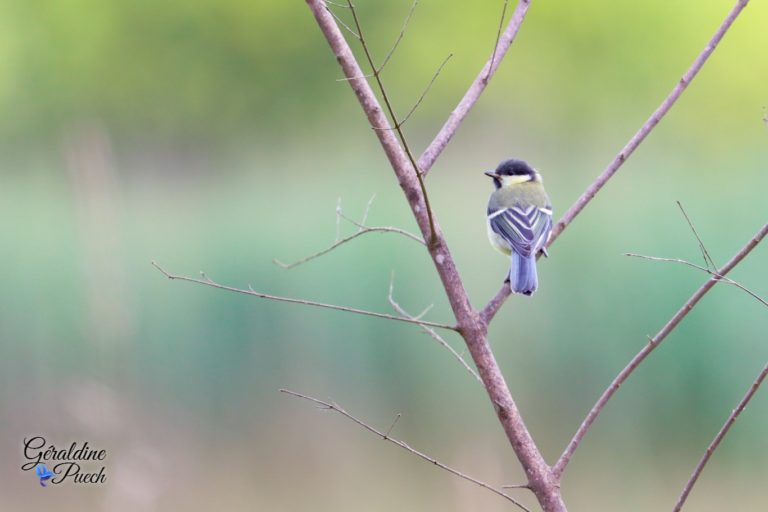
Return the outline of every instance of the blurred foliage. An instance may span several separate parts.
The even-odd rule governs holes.
[[[303,2],[249,2],[242,0],[183,2],[52,0],[33,2],[5,0],[0,4],[0,127],[6,137],[34,138],[66,129],[73,120],[98,118],[122,136],[171,138],[174,142],[189,136],[226,141],[254,130],[263,135],[275,129],[303,132],[342,105],[350,93],[332,79],[338,72]],[[613,123],[617,103],[629,114],[644,114],[648,110],[641,98],[660,99],[723,17],[727,2],[608,2],[592,0],[577,3],[561,0],[544,2],[532,8],[510,60],[495,79],[493,89],[504,92],[503,101],[487,102],[499,116],[526,114],[549,126]],[[500,9],[496,1],[467,6],[460,2],[422,2],[417,8],[412,25],[387,74],[403,111],[446,53],[456,53],[421,113],[441,116],[447,101],[454,101],[466,86],[470,71],[478,70],[493,43]],[[721,50],[704,73],[707,83],[696,88],[712,91],[729,90],[730,108],[715,112],[720,122],[733,123],[741,107],[760,107],[750,101],[763,92],[768,73],[764,67],[743,65],[759,61],[768,36],[759,28],[763,6],[750,6],[728,43],[731,48],[748,38],[740,53]],[[382,59],[395,37],[410,2],[401,0],[387,3],[364,2],[358,7],[375,51]],[[714,113],[708,108],[686,118],[685,133],[702,126]],[[511,101],[517,98],[533,98],[537,101]]]
[[[281,386],[332,399],[378,426],[388,426],[396,412],[404,413],[395,433],[419,448],[495,484],[520,482],[522,477],[480,387],[441,349],[412,326],[264,301],[166,280],[148,264],[154,259],[173,272],[195,275],[202,268],[218,282],[385,312],[391,270],[398,301],[413,313],[434,302],[429,319],[446,322],[451,315],[430,262],[418,245],[394,235],[367,235],[318,260],[287,272],[271,264],[271,259],[295,260],[333,242],[336,200],[355,219],[376,192],[369,223],[416,229],[380,149],[303,2],[0,0],[0,234],[0,420],[2,453],[17,453],[22,438],[38,431],[62,440],[98,438],[110,448],[114,484],[98,491],[41,497],[15,466],[0,465],[0,509],[54,506],[68,510],[259,509],[385,510],[389,509],[502,510],[506,505],[378,443],[353,427],[277,394]],[[766,221],[766,102],[767,3],[752,2],[672,112],[556,244],[540,269],[542,286],[534,299],[512,298],[491,328],[494,349],[529,425],[549,461],[556,457],[597,396],[632,355],[656,332],[706,277],[691,269],[625,258],[628,251],[698,260],[698,248],[674,202],[682,200],[717,262],[724,262]],[[517,40],[491,84],[429,176],[430,197],[475,306],[496,292],[507,263],[487,246],[483,214],[489,187],[481,171],[514,154],[541,168],[557,214],[564,212],[673,87],[733,2],[555,0],[534,2]],[[733,287],[718,286],[620,391],[572,461],[563,489],[574,510],[653,510],[669,506],[704,447],[766,360],[766,309]],[[398,111],[406,113],[448,51],[456,54],[406,128],[416,150],[426,145],[491,52],[502,3],[422,2],[384,77]],[[766,394],[762,391],[721,447],[691,498],[694,510],[751,509],[768,498],[760,478],[768,460]],[[357,0],[375,54],[382,58],[396,37],[410,3]],[[765,247],[760,247],[734,272],[733,277],[766,296]]]

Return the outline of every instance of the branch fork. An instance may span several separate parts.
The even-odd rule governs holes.
[[[390,303],[402,317],[315,302],[273,296],[258,292],[220,285],[206,277],[197,279],[174,275],[155,265],[169,279],[178,279],[263,298],[328,308],[416,324],[433,336],[434,328],[454,330],[461,334],[477,369],[476,375],[482,382],[513,450],[526,473],[528,481],[518,487],[530,489],[545,512],[563,512],[567,510],[560,491],[560,481],[564,470],[583,437],[605,405],[621,384],[645,357],[666,337],[701,298],[762,239],[768,226],[764,227],[736,256],[708,280],[617,377],[596,403],[555,465],[551,467],[547,464],[527,428],[505,381],[487,338],[487,327],[511,293],[506,283],[481,311],[472,307],[447,243],[431,208],[424,179],[486,87],[517,35],[532,0],[519,0],[503,34],[501,30],[507,7],[505,0],[495,46],[490,57],[434,139],[419,158],[415,159],[403,131],[403,125],[418,107],[442,69],[443,63],[409,113],[402,120],[396,116],[382,80],[382,72],[402,39],[416,5],[415,1],[393,47],[379,66],[375,64],[365,38],[356,8],[349,0],[344,4],[322,0],[305,0],[355,95],[385,153],[409,204],[427,248],[441,281],[455,318],[456,325],[428,322],[409,315],[390,297]],[[555,226],[547,245],[551,245],[619,169],[671,108],[704,64],[749,0],[738,0],[713,37],[669,95],[640,129]],[[283,390],[339,413],[379,436],[454,474],[492,491],[526,509],[502,491],[460,473],[392,438],[390,432],[395,424],[385,433],[372,428],[349,414],[337,405],[296,393]],[[361,43],[370,72],[362,70],[342,33],[342,27]],[[330,7],[344,7],[352,15],[353,23],[347,25]],[[343,240],[338,237],[334,246],[297,263],[316,257],[373,228],[363,227],[353,237]],[[383,110],[368,80],[372,77],[385,104]]]

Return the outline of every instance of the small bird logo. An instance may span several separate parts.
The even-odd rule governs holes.
[[[36,467],[36,474],[40,480],[40,484],[42,487],[46,487],[45,481],[49,479],[55,475],[47,468],[45,464],[38,464]]]
[[[538,278],[536,268],[536,256],[541,251],[546,255],[545,246],[552,228],[552,207],[542,183],[541,175],[527,163],[521,160],[510,159],[503,162],[494,170],[484,173],[492,178],[495,189],[490,197],[487,210],[488,236],[493,247],[512,258],[508,279],[512,292],[529,296],[533,294],[538,287]]]

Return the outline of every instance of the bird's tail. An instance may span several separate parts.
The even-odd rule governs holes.
[[[526,256],[521,256],[512,250],[511,259],[511,265],[509,277],[510,285],[511,290],[515,293],[530,296],[535,292],[538,286],[538,282],[536,266],[536,260],[534,255]]]

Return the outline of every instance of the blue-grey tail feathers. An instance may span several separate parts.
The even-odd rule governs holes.
[[[511,259],[511,265],[509,277],[510,287],[513,293],[522,294],[530,296],[536,291],[538,284],[535,255],[525,257],[518,254],[512,250]]]

